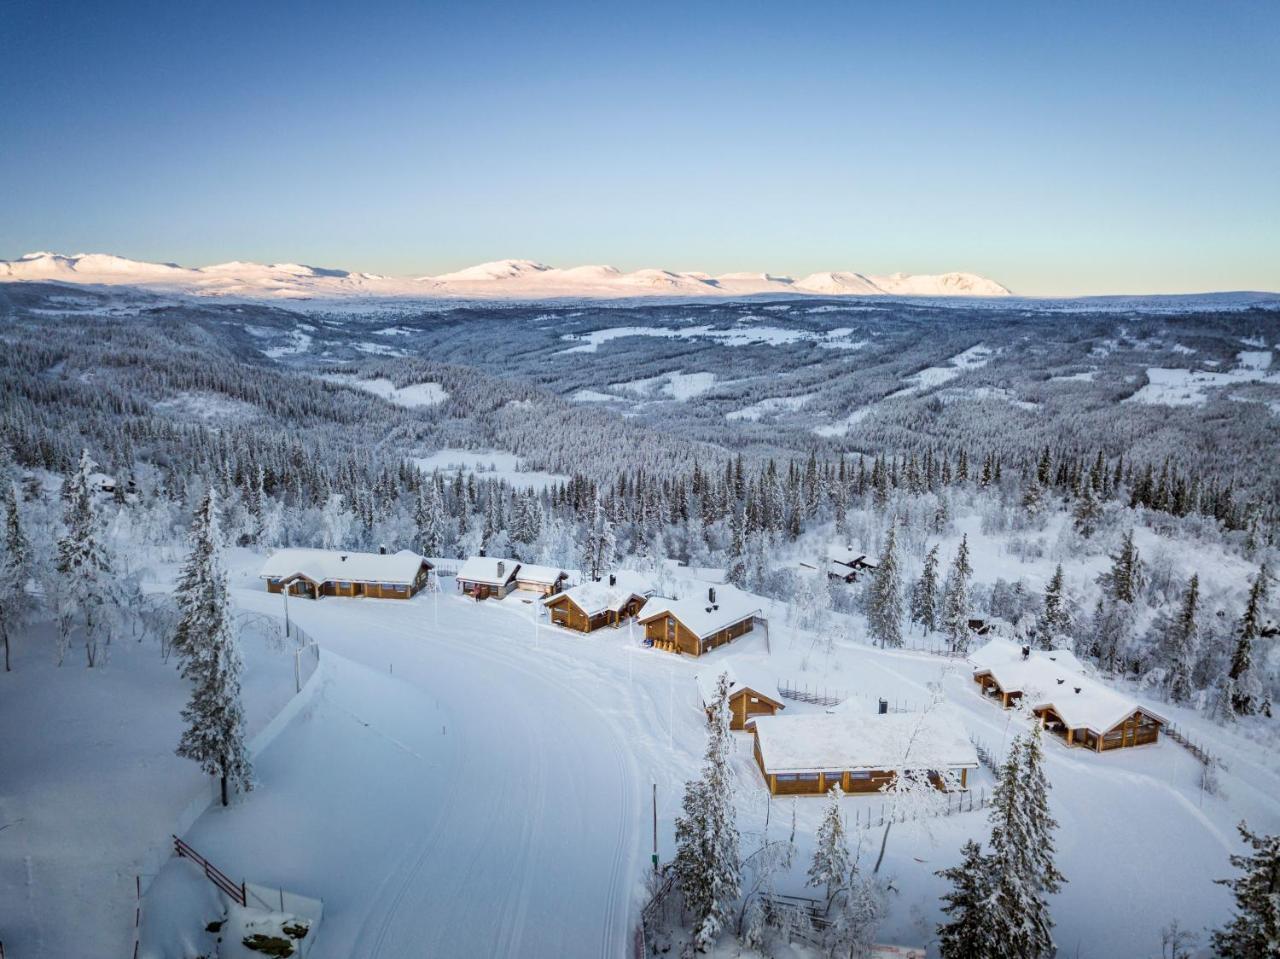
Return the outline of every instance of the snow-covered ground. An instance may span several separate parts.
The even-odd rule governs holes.
[[[371,393],[397,405],[409,408],[426,407],[438,405],[448,399],[448,394],[440,384],[432,382],[419,383],[397,388],[392,381],[384,377],[364,379],[348,374],[330,374],[323,377],[327,381],[349,386]]]
[[[430,473],[438,469],[443,474],[451,476],[459,471],[474,472],[485,478],[503,480],[519,489],[544,489],[552,485],[566,481],[570,478],[564,475],[540,471],[526,470],[522,459],[514,453],[500,450],[469,450],[449,448],[437,451],[429,456],[416,458],[412,461],[425,472]]]
[[[1272,372],[1272,352],[1267,350],[1255,351],[1243,351],[1237,355],[1238,365],[1236,369],[1222,372],[1182,369],[1148,368],[1146,372],[1148,382],[1131,396],[1127,401],[1171,406],[1202,405],[1208,401],[1210,389],[1258,383],[1280,385],[1280,372]]]
[[[525,593],[480,605],[460,597],[447,577],[440,592],[406,602],[332,598],[290,602],[290,614],[324,649],[312,698],[255,760],[258,790],[228,809],[210,808],[184,838],[232,876],[325,900],[325,920],[312,954],[321,958],[428,955],[621,956],[630,946],[651,839],[650,791],[657,786],[660,856],[670,859],[683,782],[698,770],[706,734],[694,676],[733,662],[777,678],[843,692],[853,708],[873,710],[876,698],[921,705],[936,681],[970,734],[998,753],[1016,730],[1017,718],[979,696],[966,664],[911,649],[883,651],[864,645],[857,620],[830,654],[791,622],[785,605],[761,600],[771,624],[697,661],[645,648],[628,627],[584,636],[535,622],[539,606]],[[183,689],[149,644],[122,651],[105,670],[32,665],[0,677],[0,722],[58,731],[56,737],[0,737],[0,769],[15,770],[23,790],[0,795],[0,903],[21,902],[15,923],[5,910],[6,940],[22,944],[21,957],[123,955],[132,920],[132,878],[156,842],[162,843],[200,778],[191,764],[172,756]],[[1280,769],[1246,735],[1138,695],[1227,761],[1219,796],[1201,794],[1198,761],[1175,742],[1099,755],[1045,743],[1060,866],[1069,883],[1050,902],[1062,955],[1119,959],[1156,954],[1160,928],[1175,918],[1193,930],[1220,924],[1229,910],[1228,892],[1211,881],[1227,874],[1239,819],[1267,833],[1280,828]],[[883,871],[894,887],[881,942],[930,943],[943,885],[933,872],[956,863],[961,842],[988,834],[985,814],[978,810],[923,824],[895,825]],[[777,826],[797,811],[799,859],[779,891],[800,895],[822,801],[770,799],[752,759],[748,735],[736,735],[739,823],[749,853],[767,815]],[[982,580],[1023,575],[1039,589],[1046,563],[1028,567],[965,515],[941,546],[944,561],[965,532]],[[251,720],[257,724],[292,691],[291,656],[273,666],[251,653],[248,673]],[[233,551],[230,560],[234,600],[246,615],[279,613],[283,601],[260,587],[258,552]],[[843,800],[852,823],[877,814],[883,800],[873,794]],[[1069,581],[1095,576],[1104,560],[1092,556],[1065,563]],[[1200,552],[1194,561],[1242,577],[1245,566],[1215,552]],[[107,802],[108,830],[87,811]],[[983,771],[970,782],[980,796],[992,783]],[[863,863],[870,861],[879,830],[865,837]],[[1138,541],[1148,555],[1159,544],[1141,528]],[[786,716],[820,709],[788,700]]]

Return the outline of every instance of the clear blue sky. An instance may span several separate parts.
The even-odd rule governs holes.
[[[38,249],[104,252],[200,265],[234,258],[298,262],[398,274],[440,272],[484,260],[524,256],[563,266],[591,263],[709,270],[979,271],[1029,294],[1280,289],[1280,3],[751,3],[523,3],[46,2],[3,0],[0,14],[0,258]]]

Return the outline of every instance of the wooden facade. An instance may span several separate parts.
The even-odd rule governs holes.
[[[565,593],[546,603],[553,624],[585,633],[607,626],[616,628],[638,613],[645,602],[645,597],[634,595],[618,610],[608,609],[590,615],[580,607],[569,594]]]
[[[743,730],[756,716],[772,716],[785,707],[781,702],[748,686],[738,686],[730,691],[729,697],[730,719],[730,728],[734,730]],[[710,720],[711,712],[708,708],[708,717]]]
[[[669,609],[645,622],[646,639],[651,640],[654,648],[697,656],[723,645],[751,631],[753,627],[754,614],[748,616],[704,637],[700,637],[684,625]]]
[[[514,577],[500,584],[470,580],[457,579],[457,584],[460,591],[478,601],[493,598],[501,599],[515,589]]]
[[[268,578],[266,584],[268,592],[279,594],[287,587],[291,596],[299,596],[311,599],[334,596],[347,597],[362,597],[392,599],[410,599],[428,584],[431,565],[424,560],[413,579],[408,582],[371,582],[355,580],[333,580],[318,581],[304,574],[296,574],[292,576]]]
[[[1164,724],[1163,720],[1138,706],[1117,723],[1102,733],[1084,726],[1072,726],[1051,703],[1033,707],[1032,711],[1040,719],[1042,727],[1058,737],[1068,746],[1085,748],[1097,752],[1158,742],[1160,729]],[[1006,710],[1024,698],[1022,690],[1004,690],[990,672],[977,671],[973,679],[982,689],[984,696],[998,700]]]
[[[542,596],[551,596],[561,592],[568,577],[568,573],[563,573],[552,583],[523,578],[518,571],[515,581],[516,588]]]
[[[854,794],[879,792],[892,783],[896,775],[893,771],[877,770],[818,770],[790,772],[783,774],[771,773],[767,770],[757,734],[754,744],[754,755],[771,795],[825,795],[834,785],[839,785],[845,794]],[[936,788],[945,790],[945,780],[939,775],[931,773],[930,778]],[[961,789],[967,789],[967,768],[961,767],[959,771]]]

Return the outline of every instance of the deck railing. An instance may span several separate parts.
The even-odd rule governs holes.
[[[244,881],[238,884],[202,856],[193,848],[179,837],[173,836],[175,855],[189,859],[201,866],[206,876],[217,888],[242,907],[247,906],[247,893]]]

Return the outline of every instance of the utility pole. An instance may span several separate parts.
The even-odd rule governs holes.
[[[652,861],[653,869],[655,873],[658,871],[658,863],[659,859],[658,854],[657,823],[656,792],[656,783],[654,783],[652,789],[653,842]]]
[[[285,637],[288,638],[290,634],[290,625],[288,605],[288,597],[291,586],[291,582],[285,581],[282,584],[282,592],[284,612]]]

